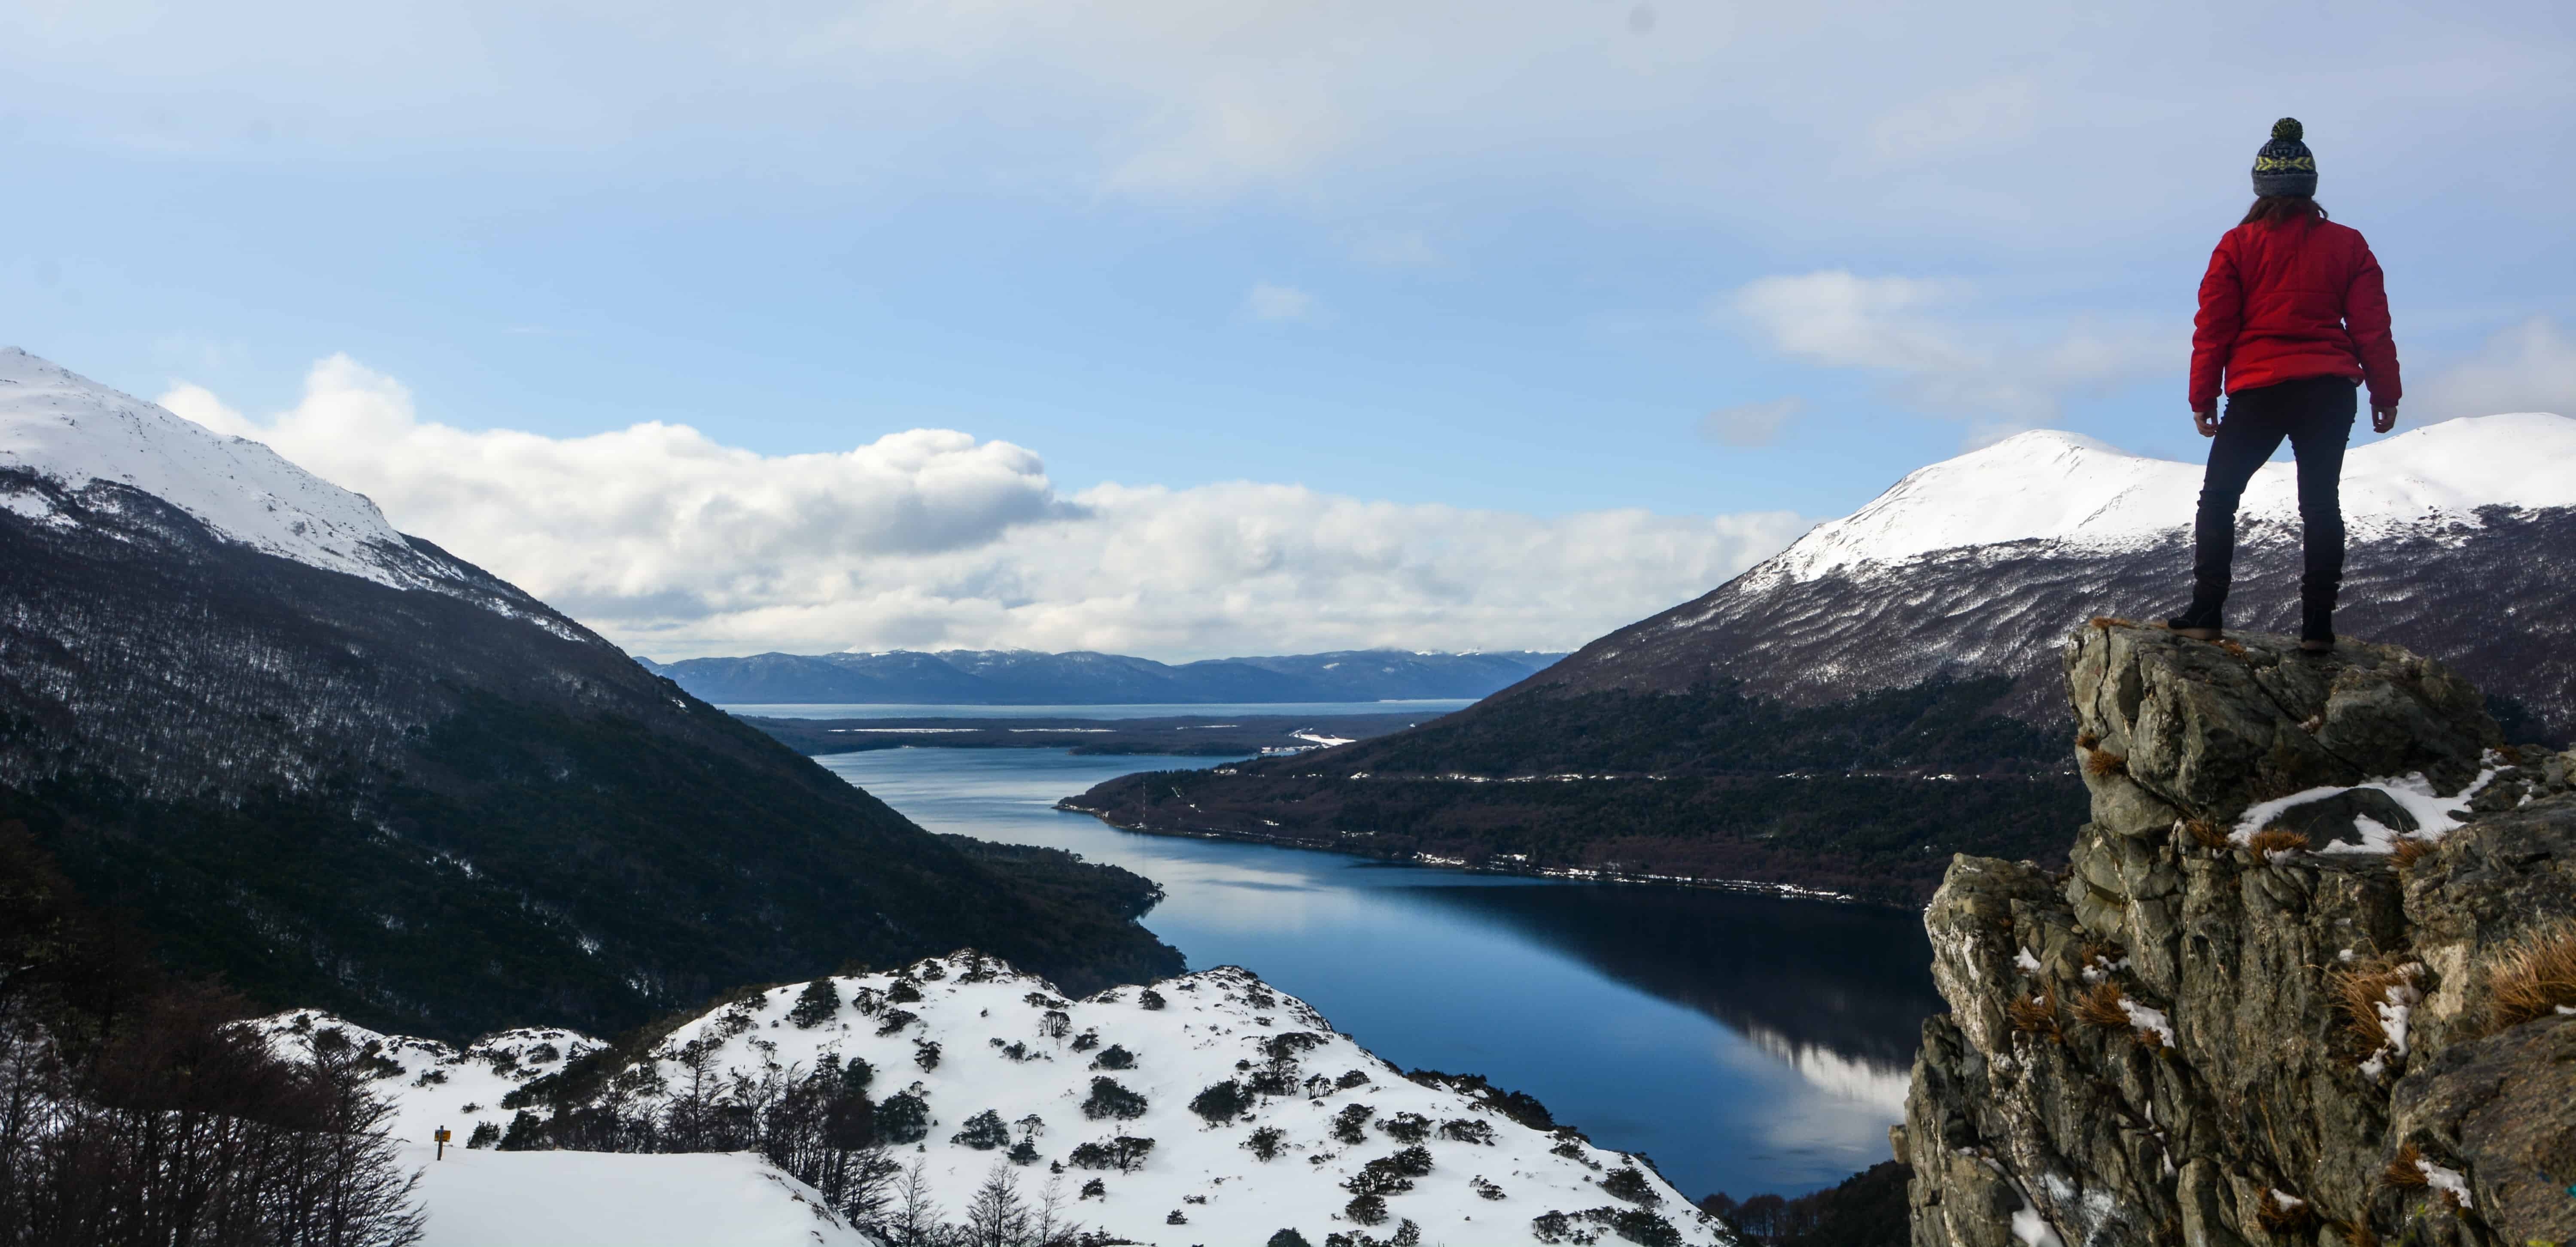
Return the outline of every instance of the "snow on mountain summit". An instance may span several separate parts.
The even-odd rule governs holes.
[[[219,433],[14,347],[0,347],[0,508],[43,523],[75,523],[63,500],[76,497],[112,513],[122,509],[98,485],[126,486],[185,512],[221,539],[272,555],[401,589],[426,589],[472,600],[507,616],[525,618],[566,638],[585,639],[577,629],[525,594],[476,569],[421,545],[396,530],[370,500],[301,469],[260,442]]]
[[[1919,469],[1854,514],[1813,530],[1753,576],[1773,582],[1805,581],[1856,565],[1897,563],[1940,550],[2038,540],[2085,548],[2130,548],[2148,544],[2192,523],[2203,467],[2136,455],[2080,434],[2040,429]],[[2342,498],[2348,525],[2358,537],[2425,522],[2477,524],[2477,509],[2497,505],[2532,509],[2576,505],[2576,419],[2542,413],[2515,413],[2442,422],[2352,447],[2345,460]],[[2295,468],[2287,462],[2261,468],[2245,495],[2242,515],[2254,521],[2296,522]]]

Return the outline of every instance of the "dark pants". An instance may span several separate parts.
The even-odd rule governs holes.
[[[2286,437],[2295,453],[2299,507],[2304,529],[2305,568],[2302,583],[2302,638],[2332,640],[2331,619],[2344,568],[2345,532],[2339,505],[2339,472],[2357,410],[2357,385],[2338,376],[2299,379],[2231,394],[2211,449],[2196,519],[2193,600],[2182,622],[2189,626],[2216,627],[2231,584],[2235,545],[2235,520],[2243,489]]]

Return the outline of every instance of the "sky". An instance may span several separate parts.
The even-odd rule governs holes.
[[[1419,649],[1564,648],[1703,592],[1920,466],[2031,427],[2067,427],[2146,455],[2198,458],[2182,396],[2192,294],[2209,248],[2245,207],[2251,159],[2277,116],[2302,118],[2334,218],[2364,230],[2387,269],[2413,422],[2510,410],[2576,411],[2576,241],[2562,223],[2576,173],[2576,17],[2564,4],[1733,4],[1676,0],[1029,0],[167,5],[114,0],[0,1],[0,340],[279,451],[378,502],[397,524],[511,578],[645,656],[895,648],[1093,648],[1173,659],[1385,645]]]

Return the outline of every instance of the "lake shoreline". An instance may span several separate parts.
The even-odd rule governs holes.
[[[1115,829],[1144,835],[1255,844],[1458,872],[1574,882],[1714,891],[1843,905],[1895,912],[1920,912],[1920,907],[1893,904],[1824,889],[1817,889],[1789,883],[1640,874],[1569,867],[1549,867],[1512,863],[1474,862],[1428,854],[1383,852],[1353,841],[1319,839],[1215,828],[1176,829],[1125,824],[1107,813],[1077,805],[1070,796],[1054,803],[1058,811],[1087,815]]]

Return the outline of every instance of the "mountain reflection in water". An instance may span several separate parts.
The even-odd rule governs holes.
[[[1210,765],[1205,758],[1074,756],[1063,750],[905,748],[817,759],[932,830],[1063,848],[1149,876],[1167,892],[1144,924],[1183,951],[1193,968],[1239,963],[1318,1008],[1336,1025],[1397,1065],[1486,1074],[1496,1085],[1529,1092],[1602,1145],[1647,1153],[1686,1193],[1802,1192],[1887,1158],[1921,1019],[1941,1006],[1928,978],[1929,949],[1917,915],[1718,891],[1565,883],[1385,864],[1352,857],[1222,841],[1132,834],[1050,808],[1056,799],[1122,773]]]

